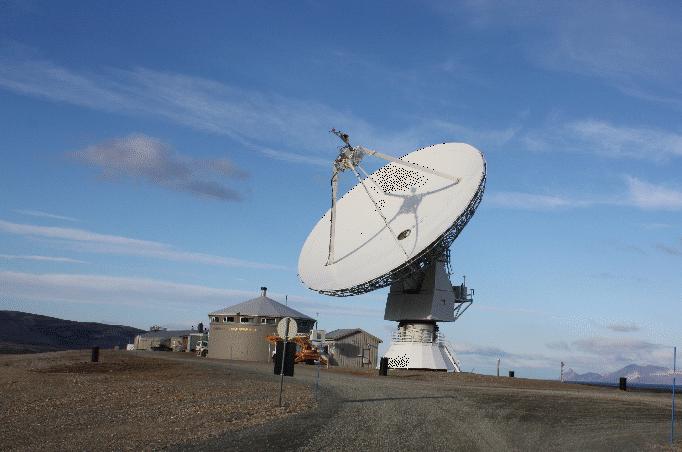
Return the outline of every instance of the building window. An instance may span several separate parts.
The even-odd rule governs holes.
[[[234,322],[234,317],[224,317],[224,322],[226,323],[230,323]]]
[[[272,318],[261,318],[261,324],[274,324],[276,323],[276,319]]]
[[[240,319],[240,323],[250,323],[251,319],[247,317],[241,317]]]

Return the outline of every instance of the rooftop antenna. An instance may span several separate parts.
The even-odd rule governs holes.
[[[390,286],[384,319],[399,322],[387,354],[390,368],[429,369],[460,371],[460,364],[451,345],[439,331],[437,322],[455,322],[473,301],[473,290],[466,289],[466,282],[454,287],[450,281],[450,247],[473,216],[482,199],[486,180],[486,164],[481,152],[468,144],[446,143],[430,146],[397,158],[352,143],[349,134],[332,128],[332,133],[342,141],[338,155],[332,163],[331,180],[331,207],[313,228],[301,250],[298,267],[299,277],[306,286],[324,295],[343,297],[357,295]],[[338,197],[338,179],[343,172],[350,172],[358,183],[342,197]],[[368,156],[384,160],[386,164],[371,174],[364,170],[362,161]]]

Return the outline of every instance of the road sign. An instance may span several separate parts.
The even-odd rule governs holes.
[[[288,340],[293,339],[297,334],[297,323],[293,318],[289,317],[285,317],[278,323],[277,330],[279,337],[284,338],[282,339]],[[286,326],[288,322],[288,327]]]
[[[282,399],[283,383],[285,372],[285,365],[287,353],[287,349],[288,341],[296,336],[297,332],[297,325],[295,320],[289,317],[284,317],[279,323],[277,328],[278,334],[283,340],[281,353],[282,359],[281,358],[280,381],[279,404],[280,408],[282,405]],[[291,376],[293,376],[293,366],[291,369]],[[295,346],[291,349],[295,351]]]

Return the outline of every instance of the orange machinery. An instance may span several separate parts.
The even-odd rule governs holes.
[[[312,364],[316,361],[320,361],[321,364],[326,365],[328,364],[326,356],[320,354],[317,348],[314,347],[308,335],[299,335],[288,341],[297,344],[297,351],[295,355],[295,363],[303,362],[308,364]],[[272,344],[276,345],[277,342],[282,340],[282,338],[276,335],[270,335],[265,338]]]

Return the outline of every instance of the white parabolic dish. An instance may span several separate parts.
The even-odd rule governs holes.
[[[299,278],[311,289],[328,295],[345,296],[363,293],[383,287],[403,278],[442,255],[461,231],[473,214],[481,199],[485,185],[486,170],[483,155],[475,148],[465,143],[443,143],[423,148],[405,155],[400,159],[459,178],[459,182],[414,168],[392,163],[384,166],[356,185],[338,201],[336,206],[335,247],[334,262],[328,266],[331,208],[317,223],[303,245],[298,264]],[[370,192],[388,223],[389,229],[366,192],[365,188]]]

